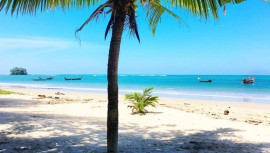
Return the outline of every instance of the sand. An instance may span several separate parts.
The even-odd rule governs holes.
[[[240,152],[270,152],[270,105],[265,104],[216,101],[207,101],[186,99],[160,98],[160,104],[155,108],[148,108],[149,113],[145,115],[131,115],[131,109],[127,107],[130,104],[124,101],[123,95],[119,96],[119,152],[145,153],[160,152]],[[103,93],[95,93],[77,92],[49,89],[39,89],[12,88],[7,89],[18,93],[9,95],[0,95],[0,152],[106,152],[106,127],[107,105],[107,96]],[[228,110],[229,114],[224,116],[224,110]]]

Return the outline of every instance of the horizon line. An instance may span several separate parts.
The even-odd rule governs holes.
[[[270,75],[270,74],[162,74],[164,73],[158,74],[134,74],[130,73],[132,74],[128,74],[122,73],[124,74],[118,74],[118,76],[125,75],[143,75],[147,76],[154,75],[160,76],[165,75],[218,75],[216,76],[221,75],[256,75],[254,76],[259,75]],[[85,74],[79,73],[62,73],[48,74],[50,73],[46,74],[40,74],[36,73],[38,74],[26,74],[29,75],[108,75],[105,73],[83,73]],[[11,75],[9,74],[0,74],[1,75]]]

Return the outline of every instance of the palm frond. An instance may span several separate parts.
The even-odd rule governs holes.
[[[80,37],[79,39],[78,32],[79,32],[92,20],[95,18],[98,18],[100,14],[106,13],[105,12],[105,8],[110,6],[110,4],[111,3],[107,2],[103,4],[98,7],[88,18],[75,32],[76,37],[79,41],[80,43]]]
[[[218,17],[218,8],[223,6],[229,3],[232,3],[237,4],[242,2],[245,0],[167,0],[166,3],[167,4],[168,4],[172,7],[179,7],[180,9],[184,9],[189,12],[190,12],[194,15],[201,16],[199,17],[204,17],[205,19],[209,18],[210,15],[213,15],[214,19],[217,19]]]
[[[148,17],[149,26],[152,30],[152,34],[154,34],[156,30],[157,25],[160,21],[163,14],[165,12],[172,16],[175,19],[180,22],[182,21],[180,17],[167,8],[161,5],[161,2],[158,0],[151,0],[147,3],[144,3],[142,6],[144,9],[146,13],[147,19]]]
[[[131,35],[135,35],[137,38],[140,44],[140,39],[138,29],[137,23],[136,19],[135,12],[134,8],[130,8],[130,12],[129,12],[127,17],[126,20],[128,24],[127,25],[127,26],[130,30]]]
[[[36,14],[36,13],[39,9],[40,11],[53,10],[59,8],[65,9],[76,8],[80,9],[80,8],[84,7],[88,7],[93,6],[99,3],[101,1],[99,0],[0,0],[0,10],[1,12],[4,8],[6,13],[10,12],[13,15],[15,12],[17,15],[21,13],[22,15],[27,14]]]
[[[165,0],[164,5],[168,5],[170,9],[172,7],[176,8],[180,8],[181,10],[185,10],[192,13],[194,15],[207,19],[211,16],[215,17],[214,18],[214,19],[218,19],[218,13],[219,7],[225,6],[226,4],[230,3],[237,4],[242,2],[245,0]],[[167,8],[162,5],[160,0],[141,0],[140,2],[146,13],[147,19],[148,17],[149,26],[151,29],[153,34],[155,33],[157,25],[161,20],[161,17],[165,11],[167,13],[170,15],[178,21],[182,21],[180,17]]]
[[[151,94],[151,93],[153,89],[153,87],[151,88],[146,88],[143,92],[144,95],[148,95]]]
[[[114,22],[114,18],[115,18],[113,13],[112,13],[109,21],[105,31],[105,40],[109,31],[112,27]]]

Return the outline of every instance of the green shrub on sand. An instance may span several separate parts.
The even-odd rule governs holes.
[[[150,106],[151,106],[155,107],[158,102],[158,96],[152,96],[151,93],[153,89],[154,88],[147,88],[142,92],[144,93],[133,92],[135,93],[125,94],[125,100],[130,102],[133,105],[127,106],[131,108],[132,108],[132,113],[135,114],[143,114],[147,113],[147,109],[146,111],[145,107]]]
[[[12,94],[12,92],[0,89],[0,95],[3,95]]]

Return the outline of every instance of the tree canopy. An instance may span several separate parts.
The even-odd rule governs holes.
[[[10,70],[10,75],[27,75],[28,74],[26,69],[24,68],[19,67],[15,67]]]
[[[54,10],[60,8],[64,10],[69,9],[80,9],[84,7],[93,7],[97,5],[100,5],[89,17],[84,24],[80,27],[78,31],[79,31],[93,19],[104,13],[109,15],[110,13],[115,14],[114,10],[121,9],[125,9],[126,15],[132,19],[135,11],[137,11],[139,4],[146,14],[147,21],[149,26],[154,34],[158,23],[160,22],[161,17],[164,13],[168,13],[174,18],[179,21],[182,19],[174,12],[177,12],[177,9],[182,10],[189,12],[194,15],[207,19],[212,16],[214,19],[218,19],[218,14],[219,8],[229,3],[237,4],[245,0],[163,0],[165,1],[157,0],[128,0],[124,2],[128,4],[124,6],[127,8],[120,8],[118,3],[121,0],[108,0],[104,1],[96,0],[0,0],[0,11],[5,10],[6,13],[10,12],[12,15],[15,14],[19,15],[20,14],[36,14],[37,11],[41,11]],[[131,27],[131,31],[134,31],[137,37],[137,32],[133,30],[137,29],[135,28],[132,20]],[[109,28],[112,26],[112,22],[109,22],[106,32],[107,33]],[[170,8],[176,8],[176,11],[171,11]],[[224,11],[227,9],[224,7]]]

